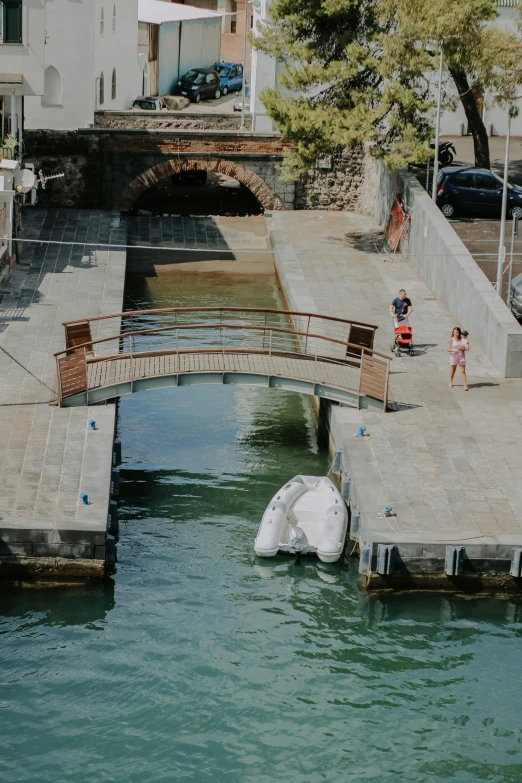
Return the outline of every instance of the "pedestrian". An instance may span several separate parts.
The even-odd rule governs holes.
[[[411,314],[413,310],[412,301],[406,296],[406,292],[404,289],[400,289],[399,294],[392,302],[389,309],[394,321],[394,327],[403,326],[409,326],[408,318]]]
[[[462,330],[458,327],[453,327],[452,336],[449,340],[447,350],[450,355],[450,368],[449,387],[453,388],[453,380],[458,365],[463,379],[465,392],[469,390],[467,383],[466,372],[466,359],[465,354],[468,349],[463,341]]]

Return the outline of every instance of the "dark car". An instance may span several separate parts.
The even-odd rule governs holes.
[[[439,173],[437,179],[437,205],[446,217],[451,217],[457,213],[471,215],[475,217],[500,217],[502,204],[503,180],[495,174],[487,169],[468,167],[452,167],[442,169]],[[508,184],[507,197],[507,214],[510,218],[515,215],[522,216],[522,188]]]
[[[184,74],[178,82],[174,90],[174,94],[187,96],[191,101],[198,103],[204,98],[221,98],[221,92],[220,79],[218,74],[214,69],[202,68],[196,68],[188,71]]]

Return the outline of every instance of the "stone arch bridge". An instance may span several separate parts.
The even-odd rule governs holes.
[[[144,191],[166,177],[183,170],[199,168],[222,173],[234,178],[250,189],[264,208],[272,210],[293,209],[295,202],[295,183],[282,181],[279,172],[284,153],[285,143],[279,135],[235,130],[154,130],[140,129],[91,128],[74,131],[57,131],[41,130],[31,131],[25,134],[26,157],[48,173],[62,171],[66,174],[63,180],[56,180],[53,187],[39,193],[39,203],[43,206],[60,206],[127,210]]]

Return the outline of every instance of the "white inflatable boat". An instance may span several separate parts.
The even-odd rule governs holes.
[[[279,490],[270,502],[263,516],[254,545],[255,553],[261,557],[274,557],[279,551],[297,554],[317,554],[321,561],[329,563],[337,561],[342,553],[347,530],[348,515],[346,506],[336,487],[327,477],[305,476],[300,475],[293,478]]]

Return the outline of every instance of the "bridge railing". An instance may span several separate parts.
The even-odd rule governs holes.
[[[306,346],[308,336],[312,334],[321,334],[340,340],[355,346],[348,349],[348,354],[360,358],[360,347],[373,349],[375,333],[377,326],[359,321],[314,313],[266,308],[222,307],[178,307],[131,311],[79,320],[64,323],[66,334],[66,347],[70,346],[69,334],[74,330],[83,329],[83,342],[87,343],[95,337],[107,336],[107,328],[112,320],[118,321],[118,331],[128,332],[154,325],[169,326],[214,322],[242,323],[267,327],[274,326],[293,326],[296,332],[301,333],[300,341]]]
[[[80,344],[71,339],[68,348],[56,354],[59,403],[66,397],[108,386],[137,381],[142,378],[191,372],[232,371],[246,367],[238,360],[253,356],[268,357],[269,363],[249,365],[250,371],[277,375],[281,374],[350,391],[356,396],[362,394],[381,401],[386,406],[390,357],[347,341],[308,331],[301,331],[292,326],[275,326],[237,321],[185,323],[140,329],[124,330],[117,334]],[[86,330],[75,322],[75,340],[83,339]]]

